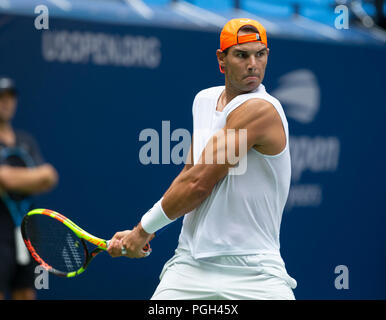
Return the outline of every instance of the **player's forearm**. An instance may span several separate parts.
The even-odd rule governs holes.
[[[171,223],[179,217],[191,211],[201,204],[207,197],[213,188],[214,184],[209,184],[207,179],[203,179],[205,172],[200,166],[186,166],[182,172],[178,175],[162,198],[154,204],[154,206],[143,215],[140,222],[135,229],[137,229],[138,236],[141,237],[141,233],[147,236],[156,232]]]
[[[57,183],[58,177],[56,170],[52,166],[48,165],[44,165],[34,168],[24,168],[5,166],[0,166],[0,186],[7,191],[19,192],[29,194],[34,194],[44,192],[50,190]]]
[[[178,176],[163,196],[162,207],[166,215],[171,219],[175,219],[191,211],[200,205],[209,195],[213,187],[204,182],[199,167],[196,166]]]
[[[200,161],[194,165],[192,155],[192,146],[188,156],[189,161],[173,182],[160,200],[154,204],[152,208],[142,216],[141,221],[136,228],[138,235],[143,237],[152,234],[161,229],[178,218],[198,207],[209,195],[212,191],[216,183],[228,173],[228,165],[222,165],[218,166],[211,164],[205,164],[205,161]]]

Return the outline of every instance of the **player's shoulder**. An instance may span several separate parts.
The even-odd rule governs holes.
[[[265,86],[262,85],[262,94],[265,100],[269,101],[271,103],[276,107],[280,107],[281,108],[282,106],[279,100],[274,96],[270,93],[266,91]]]
[[[279,100],[275,97],[266,91],[265,87],[261,84],[258,89],[258,90],[253,93],[250,97],[247,102],[247,105],[252,108],[269,111],[273,112],[274,109],[280,113],[284,111],[281,104]]]
[[[236,106],[238,105],[242,108],[237,108],[238,110],[234,114],[240,113],[244,113],[244,115],[251,119],[258,118],[263,118],[267,119],[271,118],[276,115],[277,112],[281,113],[281,106],[280,102],[266,91],[264,86],[261,84],[257,89],[252,92],[244,94],[239,98],[243,101],[240,105],[236,100],[235,102]]]
[[[200,90],[196,95],[195,97],[196,99],[200,98],[204,98],[213,97],[213,95],[215,95],[224,90],[225,87],[223,86],[216,86],[212,87]]]
[[[244,111],[248,119],[252,120],[259,119],[266,121],[273,124],[275,123],[282,122],[287,126],[287,121],[282,105],[278,99],[267,92],[266,91],[264,86],[261,86],[257,91],[250,95],[243,105],[244,106],[243,110],[239,110],[239,112]]]
[[[229,118],[240,117],[242,116],[243,118],[252,120],[257,118],[261,118],[273,113],[275,109],[271,102],[268,101],[259,97],[251,97],[245,101],[236,108],[229,112]]]
[[[204,89],[198,92],[195,97],[193,103],[192,111],[194,116],[195,110],[200,109],[206,109],[205,106],[207,106],[214,98],[219,96],[221,94],[222,90],[224,90],[225,86],[215,86],[217,87],[212,87]]]

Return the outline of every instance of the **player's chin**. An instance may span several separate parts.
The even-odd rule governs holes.
[[[249,80],[244,83],[244,90],[245,92],[249,92],[255,90],[260,85],[260,81],[258,80]]]

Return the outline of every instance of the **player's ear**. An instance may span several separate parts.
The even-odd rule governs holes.
[[[218,62],[219,64],[220,70],[223,74],[225,71],[225,56],[226,56],[224,52],[222,50],[218,49],[216,52]]]

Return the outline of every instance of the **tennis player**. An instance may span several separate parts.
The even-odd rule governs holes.
[[[38,194],[49,190],[56,185],[58,179],[58,175],[55,169],[51,165],[44,162],[37,143],[31,135],[23,131],[14,129],[11,122],[16,110],[17,104],[17,90],[12,79],[5,77],[0,77],[0,151],[7,147],[23,149],[31,158],[36,166],[34,168],[16,167],[4,164],[0,162],[0,195],[4,192],[28,195]],[[15,233],[15,226],[10,213],[6,205],[0,197],[0,300],[5,298],[6,293],[10,293],[11,298],[17,300],[31,300],[36,298],[34,283],[34,265],[31,260],[29,263],[17,261],[18,255],[17,250],[23,249],[18,246],[15,236],[20,236]]]
[[[193,103],[193,140],[185,167],[172,183],[164,195],[142,218],[140,222],[134,229],[116,233],[107,251],[114,257],[120,256],[122,248],[126,248],[128,257],[137,258],[146,256],[141,250],[156,232],[179,217],[184,216],[183,225],[175,255],[165,265],[160,276],[160,282],[151,299],[295,299],[292,289],[296,288],[296,281],[288,275],[280,251],[279,235],[282,215],[289,191],[291,174],[288,125],[285,114],[279,101],[267,93],[262,83],[268,59],[269,51],[265,29],[259,22],[248,19],[232,19],[224,27],[220,36],[220,49],[216,50],[220,69],[225,75],[225,85],[206,89],[197,94]],[[238,168],[232,159],[210,163],[206,159],[222,159],[233,146],[239,159]],[[247,170],[237,173],[243,160]]]

